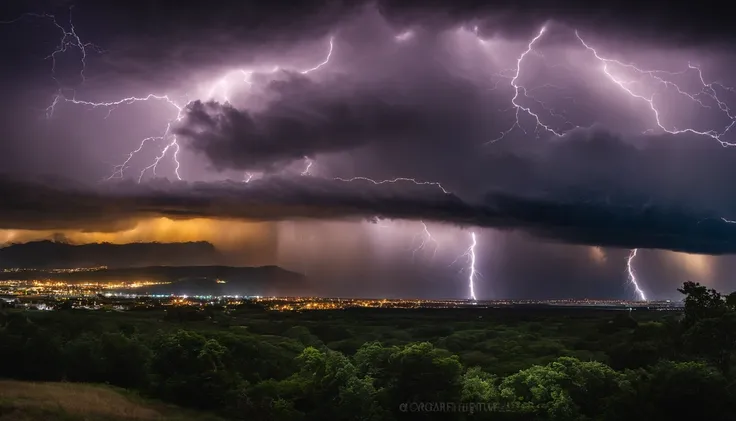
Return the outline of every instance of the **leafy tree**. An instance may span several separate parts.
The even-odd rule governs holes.
[[[65,376],[67,380],[85,382],[102,382],[106,380],[104,376],[105,366],[102,356],[101,346],[99,338],[91,334],[84,334],[68,342],[63,346],[63,350],[65,362]]]
[[[392,354],[396,351],[397,348],[385,347],[379,342],[368,342],[359,348],[353,357],[356,366],[360,374],[364,376],[370,376],[377,379],[379,386],[386,386],[391,378],[391,374],[389,370],[390,359]]]
[[[206,338],[196,333],[187,331],[178,332],[161,336],[153,346],[152,373],[155,378],[155,388],[160,395],[171,401],[205,409],[218,409],[226,407],[237,401],[237,396],[242,385],[240,378],[228,367],[229,359],[229,351],[215,340]]]
[[[479,367],[474,367],[467,370],[462,379],[462,386],[460,398],[462,402],[484,402],[499,403],[499,392],[496,383],[498,379],[494,376],[484,372]]]
[[[248,390],[250,416],[260,419],[277,411],[284,416],[288,415],[296,419],[308,413],[309,419],[354,420],[376,421],[385,419],[388,414],[379,403],[380,390],[376,390],[371,377],[357,377],[358,370],[346,356],[334,351],[322,351],[308,346],[296,359],[300,370],[288,379],[278,381],[272,380],[262,382]]]
[[[532,414],[523,413],[508,411],[501,402],[501,398],[498,386],[499,379],[494,376],[483,371],[477,367],[472,367],[466,371],[462,378],[462,386],[460,398],[460,403],[471,404],[483,404],[488,406],[477,412],[464,414],[467,419],[479,420],[498,421],[523,420],[529,418]]]
[[[62,344],[60,338],[50,332],[40,330],[26,340],[21,349],[21,358],[13,362],[20,366],[23,378],[36,381],[58,381],[62,379],[64,374],[64,356],[62,350]]]
[[[549,365],[566,376],[566,380],[563,386],[583,416],[593,419],[605,413],[608,407],[611,397],[619,392],[623,380],[623,376],[606,365],[598,362],[584,362],[574,358],[562,357]]]
[[[605,415],[606,420],[650,421],[679,419],[686,420],[704,420],[715,421],[732,419],[733,407],[733,397],[728,395],[726,379],[716,370],[702,363],[692,362],[678,362],[664,361],[646,370],[631,371],[626,375],[627,381],[615,397],[612,405]]]
[[[501,383],[499,389],[501,401],[509,411],[531,414],[536,414],[537,419],[554,420],[582,420],[593,419],[602,415],[608,409],[610,396],[618,392],[622,380],[621,375],[602,363],[594,362],[582,362],[574,358],[563,357],[546,366],[535,366],[505,378]]]
[[[389,369],[392,379],[387,391],[389,398],[387,407],[396,411],[402,403],[437,402],[458,402],[460,397],[462,385],[461,377],[463,368],[456,355],[449,355],[446,351],[435,348],[432,344],[425,342],[406,345],[401,348],[395,348],[389,358]],[[414,416],[424,419],[441,419],[447,415],[439,412],[422,413],[396,414],[410,417]]]
[[[580,419],[580,415],[571,398],[562,386],[566,376],[548,366],[534,366],[507,377],[502,381],[499,390],[501,400],[507,410],[520,413],[538,414],[539,419],[558,420],[568,420],[572,421]]]
[[[357,377],[358,371],[349,359],[340,353],[333,351],[323,352],[308,346],[297,359],[298,365],[302,368],[296,376],[301,379],[308,402],[303,402],[313,409],[310,412],[305,406],[305,411],[316,417],[321,414],[325,417],[338,420],[351,420],[355,419],[368,420],[381,419],[385,414],[378,401],[379,391],[373,386],[373,380],[369,377]],[[360,409],[364,412],[355,412]]]
[[[697,283],[688,281],[683,284],[683,287],[678,289],[679,292],[685,295],[685,325],[690,326],[703,319],[718,317],[722,315],[727,308],[726,303],[720,293],[713,289],[710,289]]]
[[[736,310],[736,292],[732,292],[725,297],[725,302],[727,307],[732,310]]]
[[[663,359],[672,359],[678,356],[682,348],[680,342],[681,332],[680,323],[670,321],[658,322],[651,321],[641,323],[630,333],[616,335],[608,340],[610,344],[606,346],[610,366],[616,369],[635,369],[653,365]]]
[[[304,346],[308,346],[318,348],[324,347],[324,345],[320,339],[312,334],[306,327],[300,326],[293,326],[284,333],[284,336],[295,339],[302,343]]]
[[[724,375],[729,375],[731,371],[732,359],[732,355],[736,348],[736,312],[729,311],[718,318],[708,318],[699,320],[692,325],[684,334],[684,340],[686,345],[691,351],[707,360],[717,367]]]
[[[294,375],[291,379],[280,380],[268,379],[253,385],[248,388],[245,395],[239,397],[239,406],[243,411],[243,415],[248,419],[298,420],[306,417],[305,413],[295,408],[296,400],[301,397],[305,386],[301,380]]]
[[[278,380],[287,378],[297,370],[295,359],[304,348],[300,343],[290,339],[285,339],[278,342],[266,341],[261,337],[247,333],[234,334],[230,332],[219,332],[215,334],[208,334],[208,336],[216,340],[229,350],[230,364],[239,375],[250,383],[256,383],[262,380],[274,378]]]
[[[692,282],[686,282],[679,292],[686,294],[685,303],[685,317],[683,324],[686,329],[683,336],[686,347],[694,354],[704,358],[720,369],[725,375],[729,375],[731,370],[732,355],[736,348],[736,311],[731,306],[735,298],[731,298],[731,305],[716,291]]]
[[[0,331],[0,377],[13,378],[24,378],[23,367],[17,363],[22,360],[23,356],[23,347],[26,339],[19,335],[12,334],[8,328],[2,328]]]
[[[341,385],[338,396],[338,407],[340,419],[360,421],[387,421],[393,419],[392,414],[381,405],[380,400],[382,395],[380,390],[375,387],[373,378],[366,376],[364,377],[350,377],[345,384]]]
[[[136,338],[130,338],[121,333],[105,333],[100,338],[100,353],[104,363],[104,376],[108,382],[118,386],[132,388],[145,388],[149,381],[149,368],[151,357],[151,351]]]

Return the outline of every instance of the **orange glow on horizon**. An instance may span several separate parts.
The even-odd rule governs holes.
[[[185,220],[174,220],[164,217],[139,220],[132,228],[113,232],[101,232],[73,230],[0,230],[0,244],[20,243],[46,239],[51,239],[55,236],[62,236],[73,244],[99,243],[104,242],[118,244],[141,242],[175,242],[208,241],[220,249],[227,250],[241,248],[245,245],[251,245],[260,244],[273,238],[273,223],[218,220],[201,218]]]

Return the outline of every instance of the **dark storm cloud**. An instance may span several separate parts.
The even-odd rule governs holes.
[[[229,181],[217,183],[191,183],[160,180],[142,184],[123,182],[92,186],[76,183],[33,183],[17,180],[3,179],[0,183],[0,192],[4,197],[13,198],[3,202],[0,214],[7,228],[45,228],[50,229],[98,227],[104,228],[108,222],[146,216],[238,218],[275,221],[295,218],[334,219],[379,215],[394,218],[426,217],[459,221],[474,217],[473,207],[454,196],[445,194],[438,190],[428,192],[426,187],[402,188],[395,186],[360,186],[342,182],[301,177],[296,179],[275,178],[244,183]],[[52,209],[46,207],[53,202]]]
[[[160,181],[146,184],[124,183],[93,187],[80,185],[48,185],[2,179],[0,193],[7,198],[0,206],[0,218],[4,228],[103,229],[109,221],[154,216],[180,218],[203,217],[273,221],[301,219],[388,218],[434,221],[461,225],[523,230],[537,236],[563,242],[632,248],[640,247],[715,254],[736,253],[736,225],[726,224],[711,215],[697,214],[685,208],[679,209],[671,207],[590,203],[572,200],[561,201],[553,197],[512,195],[504,193],[488,194],[482,204],[471,204],[451,195],[417,186],[369,186],[303,177],[298,179],[273,179],[248,183],[225,182],[219,183],[192,183]]]
[[[696,5],[685,2],[649,2],[621,1],[594,4],[578,0],[505,0],[489,2],[485,0],[389,0],[367,1],[332,0],[294,0],[286,2],[271,2],[230,0],[215,2],[189,2],[184,8],[179,0],[156,0],[141,2],[118,0],[102,2],[91,0],[66,1],[48,0],[37,4],[38,9],[61,11],[73,3],[81,16],[89,16],[90,26],[104,34],[103,24],[94,25],[94,20],[115,22],[118,33],[156,38],[171,37],[196,39],[196,33],[236,31],[242,35],[260,35],[268,38],[323,33],[363,7],[377,7],[383,15],[398,25],[422,24],[436,26],[454,25],[471,20],[478,20],[485,33],[516,37],[526,37],[541,24],[551,19],[584,28],[608,31],[618,36],[645,37],[680,44],[696,44],[706,42],[726,42],[725,37],[733,38],[734,32],[726,17],[728,13],[718,13],[724,3],[711,0],[700,1]],[[27,11],[27,4],[17,1],[4,3],[3,8],[15,11]]]
[[[678,46],[710,44],[721,44],[727,47],[736,34],[732,27],[718,10],[723,8],[721,2],[706,0],[695,4],[684,2],[652,2],[624,1],[593,3],[576,0],[555,0],[549,1],[527,0],[506,0],[489,2],[482,0],[384,0],[379,3],[382,11],[389,19],[403,23],[427,21],[452,25],[462,22],[475,21],[482,35],[495,35],[510,39],[526,39],[542,25],[550,20],[579,28],[634,40],[673,44]]]
[[[725,217],[736,214],[736,200],[729,193],[731,181],[736,175],[732,152],[711,139],[696,136],[644,135],[625,137],[600,128],[574,130],[563,137],[536,144],[531,152],[515,155],[511,165],[495,167],[491,161],[490,179],[503,179],[504,189],[532,194],[545,194],[559,201],[580,201],[638,206],[655,206],[663,208],[691,208]],[[508,160],[504,155],[495,160]]]
[[[188,108],[186,125],[177,129],[177,133],[191,139],[190,148],[203,152],[216,167],[232,169],[263,169],[284,161],[296,160],[316,153],[345,151],[376,141],[396,141],[414,134],[420,118],[411,108],[384,102],[379,98],[364,94],[351,104],[325,97],[324,91],[308,89],[314,95],[300,96],[308,104],[295,104],[298,100],[288,97],[262,114],[238,110],[228,104],[194,102]]]
[[[299,75],[287,74],[287,79],[269,83],[264,91],[275,98],[262,110],[238,109],[229,104],[194,102],[188,106],[183,122],[174,130],[188,140],[188,147],[204,154],[217,168],[249,170],[265,168],[275,163],[299,159],[321,153],[350,151],[365,145],[388,145],[407,144],[423,147],[429,144],[457,143],[457,134],[462,133],[464,142],[482,142],[487,131],[483,92],[472,82],[447,74],[440,68],[417,74],[407,67],[400,79],[365,82],[348,78],[316,82]]]
[[[550,19],[581,29],[640,42],[652,41],[676,46],[720,44],[729,46],[734,37],[733,27],[727,20],[728,13],[718,13],[719,2],[704,0],[694,6],[686,2],[618,2],[599,4],[572,0],[540,1],[502,1],[490,2],[478,0],[442,1],[398,0],[363,1],[337,0],[266,2],[256,0],[182,3],[175,0],[165,0],[135,2],[116,0],[102,2],[91,0],[68,1],[48,0],[30,5],[21,1],[4,2],[0,7],[0,20],[11,20],[26,12],[55,13],[63,23],[72,4],[77,29],[83,40],[96,43],[108,51],[98,60],[88,61],[98,80],[103,74],[119,78],[135,77],[151,81],[170,83],[192,67],[252,63],[261,54],[290,45],[321,38],[335,32],[367,9],[376,9],[400,31],[407,26],[420,25],[430,30],[451,28],[462,24],[477,25],[481,35],[526,40]],[[15,66],[17,77],[27,77],[29,64],[36,65],[54,44],[55,29],[46,22],[31,22],[25,29],[14,26],[0,42],[3,50],[33,56]],[[17,39],[27,40],[28,45],[19,46]],[[113,66],[99,65],[101,60]]]

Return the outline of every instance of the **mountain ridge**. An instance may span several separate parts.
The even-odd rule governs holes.
[[[113,268],[118,267],[125,268],[151,266],[184,266],[219,265],[225,262],[223,255],[210,243],[205,241],[164,243],[160,242],[139,242],[119,244],[106,242],[98,243],[77,244],[48,240],[41,240],[24,243],[13,243],[0,248],[0,268],[27,268],[42,269],[108,266]]]

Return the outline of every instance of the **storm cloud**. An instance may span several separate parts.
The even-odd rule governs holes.
[[[365,81],[346,77],[315,82],[301,75],[287,73],[285,79],[269,82],[262,95],[270,99],[259,109],[238,108],[230,103],[206,102],[196,101],[188,105],[182,121],[174,128],[192,150],[202,153],[216,168],[246,170],[264,169],[275,163],[299,160],[319,154],[350,151],[365,146],[382,145],[390,148],[398,144],[420,147],[427,144],[482,142],[491,133],[487,128],[484,103],[488,101],[472,82],[448,75],[442,68],[430,74],[425,71],[421,79],[408,70],[404,79]]]
[[[48,186],[4,179],[0,185],[0,193],[9,198],[0,208],[1,228],[86,229],[104,230],[108,222],[155,216],[178,218],[200,217],[265,221],[311,219],[334,220],[357,218],[415,219],[459,225],[521,230],[551,240],[582,244],[634,248],[655,248],[711,254],[736,253],[736,225],[728,224],[713,215],[701,214],[685,209],[639,204],[619,204],[558,200],[548,197],[523,197],[500,193],[488,193],[480,204],[468,203],[453,195],[423,186],[363,186],[337,181],[302,178],[298,179],[272,179],[247,183],[226,182],[218,183],[190,183],[161,180],[146,184],[123,183],[102,188],[93,186]]]

